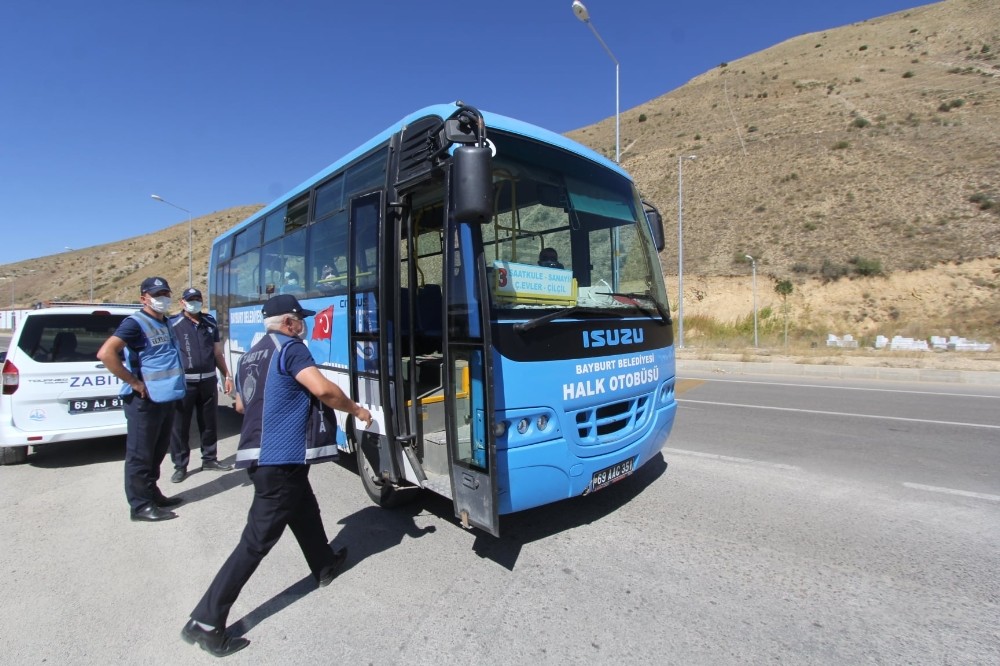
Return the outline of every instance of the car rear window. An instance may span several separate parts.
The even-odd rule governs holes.
[[[127,315],[121,314],[97,313],[93,314],[57,314],[28,316],[23,323],[17,346],[36,361],[45,363],[54,362],[95,361],[97,352],[106,339],[112,334]]]

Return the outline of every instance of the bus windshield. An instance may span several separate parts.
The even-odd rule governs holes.
[[[572,308],[574,313],[587,312],[617,316],[641,314],[665,320],[669,311],[657,256],[637,189],[628,179],[615,172],[557,148],[494,131],[490,136],[497,148],[494,162],[495,212],[493,219],[482,227],[492,306],[498,319],[537,319],[544,311]]]

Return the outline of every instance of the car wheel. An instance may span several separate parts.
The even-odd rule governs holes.
[[[22,464],[27,461],[28,451],[28,446],[15,446],[13,447],[0,447],[0,465]]]

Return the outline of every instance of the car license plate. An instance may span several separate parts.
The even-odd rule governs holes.
[[[124,404],[123,398],[119,396],[109,397],[72,399],[69,402],[69,414],[75,414],[108,411],[113,410],[122,409]]]
[[[591,492],[597,491],[610,485],[630,475],[634,470],[636,458],[633,457],[603,469],[593,474],[591,485]]]

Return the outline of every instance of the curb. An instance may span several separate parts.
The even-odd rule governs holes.
[[[676,363],[678,376],[687,371],[709,372],[733,374],[755,374],[844,379],[868,379],[892,381],[927,382],[1000,386],[1000,372],[912,368],[861,367],[838,365],[821,365],[732,361],[686,360],[677,359]]]

